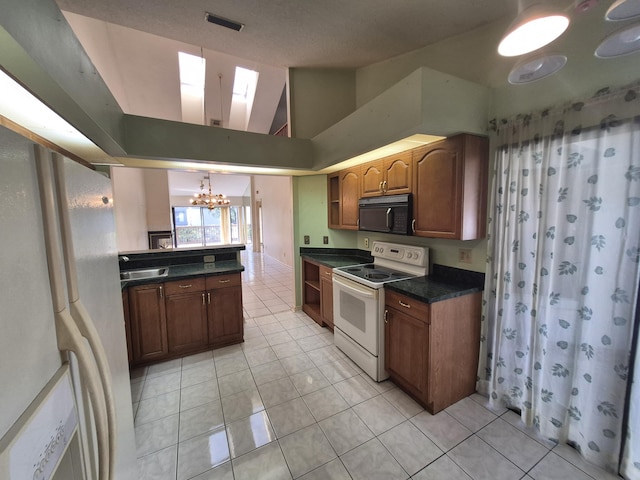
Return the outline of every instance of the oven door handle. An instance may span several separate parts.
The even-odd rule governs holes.
[[[390,208],[388,208],[386,212],[386,227],[390,232],[392,228],[392,219],[391,221],[392,213],[392,209]]]
[[[334,274],[333,277],[334,289],[336,284],[337,284],[343,289],[348,291],[353,294],[363,298],[375,298],[377,293],[376,289],[369,288],[361,285],[353,281],[346,279],[338,274]]]

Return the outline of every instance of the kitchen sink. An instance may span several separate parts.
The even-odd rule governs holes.
[[[149,269],[143,269],[120,272],[120,276],[121,280],[138,280],[159,277],[163,277],[168,275],[169,268],[153,268]]]

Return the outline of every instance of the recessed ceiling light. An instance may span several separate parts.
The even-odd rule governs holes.
[[[608,58],[617,57],[637,52],[640,48],[640,23],[636,23],[614,32],[606,37],[597,48],[595,52],[595,56],[601,58]]]
[[[546,54],[528,58],[517,63],[511,71],[508,77],[509,84],[522,84],[532,82],[546,77],[560,70],[567,63],[567,57],[560,54]]]
[[[640,16],[640,0],[616,0],[610,7],[605,14],[605,18],[612,21],[627,20]]]
[[[516,56],[532,52],[550,43],[561,35],[567,28],[569,24],[569,18],[565,14],[549,8],[540,4],[534,4],[524,9],[511,24],[498,47],[498,53],[503,56]]]

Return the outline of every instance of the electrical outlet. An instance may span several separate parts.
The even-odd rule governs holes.
[[[364,239],[364,247],[367,248],[369,247],[369,238],[367,237],[365,238]]]
[[[328,236],[323,236],[323,244],[327,245],[329,243],[329,239]]]
[[[309,235],[304,235],[304,244],[306,245],[310,244],[310,239]]]
[[[471,264],[472,262],[472,250],[470,249],[466,249],[460,248],[459,251],[458,262],[460,263],[464,263]]]

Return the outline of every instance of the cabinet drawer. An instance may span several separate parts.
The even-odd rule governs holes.
[[[319,275],[321,279],[323,278],[330,281],[332,280],[332,268],[323,266],[321,266],[319,270]]]
[[[390,307],[400,311],[414,318],[429,324],[429,306],[425,303],[390,290],[385,290],[385,303],[386,307]]]
[[[212,276],[206,277],[206,288],[207,290],[241,285],[241,275],[237,273],[233,274]]]
[[[172,295],[188,293],[205,290],[205,279],[202,277],[194,277],[181,280],[169,282],[165,282],[165,293],[167,296]]]

